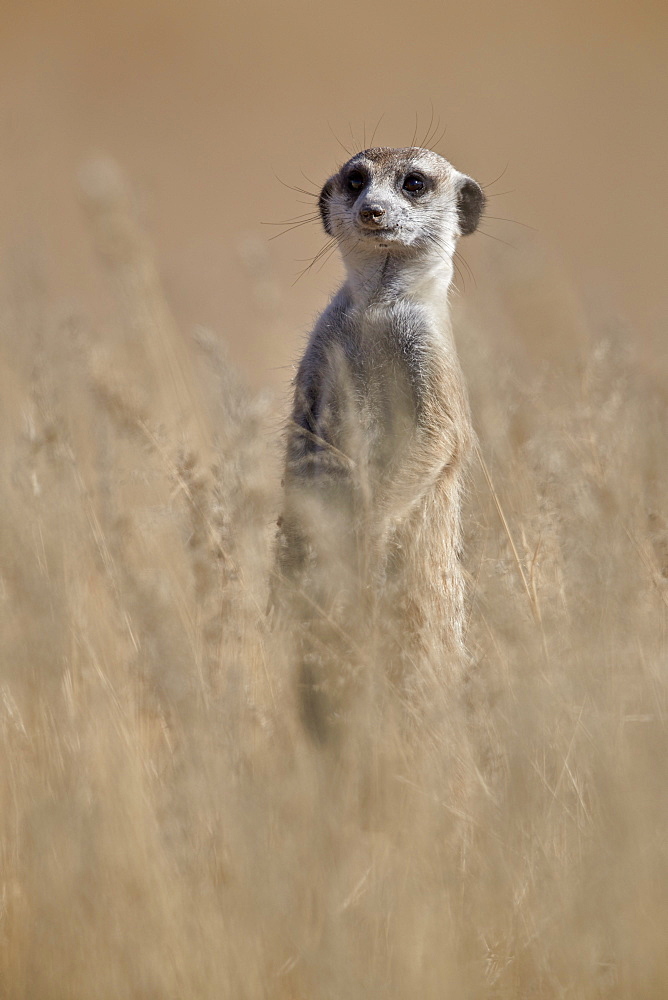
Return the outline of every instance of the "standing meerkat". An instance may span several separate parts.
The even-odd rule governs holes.
[[[465,590],[462,568],[460,511],[463,472],[473,440],[467,395],[451,329],[448,299],[457,239],[476,230],[485,202],[481,187],[432,150],[413,148],[370,148],[355,155],[324,185],[318,201],[324,229],[337,244],[347,273],[344,282],[316,323],[297,372],[285,463],[283,512],[279,521],[277,570],[289,597],[299,645],[301,712],[308,729],[322,741],[342,723],[350,707],[350,692],[361,685],[360,646],[373,633],[376,637],[376,654],[393,686],[406,694],[431,670],[460,672],[463,653]]]

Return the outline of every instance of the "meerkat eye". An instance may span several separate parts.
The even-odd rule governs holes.
[[[364,187],[365,182],[365,178],[361,171],[354,170],[347,176],[347,186],[349,191],[358,192]]]
[[[403,185],[403,190],[413,194],[419,193],[423,191],[425,187],[424,179],[420,175],[413,173],[406,175]]]

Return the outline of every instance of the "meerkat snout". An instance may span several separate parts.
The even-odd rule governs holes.
[[[385,208],[381,205],[377,203],[369,205],[365,203],[359,210],[358,217],[364,225],[379,226],[383,225],[385,220],[386,212]]]

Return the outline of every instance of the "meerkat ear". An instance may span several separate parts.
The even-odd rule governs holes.
[[[461,235],[468,235],[475,231],[478,225],[485,206],[485,196],[479,184],[471,178],[462,174],[458,182],[458,201],[457,206],[459,223]]]
[[[318,205],[324,229],[329,236],[333,235],[329,219],[329,201],[333,188],[333,178],[330,178],[323,187],[318,200]]]

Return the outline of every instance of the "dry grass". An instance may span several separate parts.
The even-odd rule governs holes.
[[[529,371],[472,324],[461,339],[483,459],[473,471],[467,525],[472,608],[468,635],[470,676],[464,698],[434,690],[433,717],[412,730],[377,701],[355,723],[336,760],[318,754],[299,730],[288,647],[265,619],[278,488],[276,418],[265,400],[250,397],[229,370],[216,338],[204,336],[191,354],[169,315],[147,247],[114,171],[99,165],[84,180],[92,231],[118,296],[118,326],[101,334],[72,321],[54,324],[37,283],[25,284],[4,304],[0,361],[2,502],[0,561],[1,659],[0,737],[2,741],[0,949],[1,994],[8,998],[268,998],[284,1000],[407,998],[662,998],[668,993],[668,850],[666,635],[668,554],[665,398],[642,377],[622,344],[596,342],[586,360],[558,373]]]

